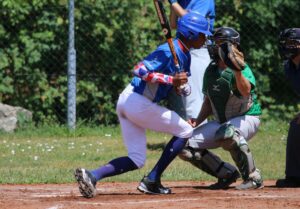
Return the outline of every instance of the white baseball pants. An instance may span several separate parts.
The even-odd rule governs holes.
[[[194,131],[193,135],[188,141],[188,145],[194,148],[205,149],[209,149],[218,148],[219,144],[215,138],[215,134],[221,125],[221,124],[216,121],[211,121],[194,129]],[[234,125],[236,129],[238,129],[241,135],[248,141],[257,133],[260,122],[259,116],[255,116],[245,115],[246,116],[241,116],[230,119],[227,123],[230,124]]]
[[[128,157],[130,157],[139,168],[143,166],[145,162],[146,158],[146,129],[150,129],[155,131],[167,133],[171,135],[183,138],[188,138],[192,136],[193,128],[184,120],[176,113],[151,101],[145,97],[137,93],[133,92],[133,87],[129,84],[120,95],[118,100],[117,107],[117,114],[120,122],[123,138],[123,140],[128,152]]]

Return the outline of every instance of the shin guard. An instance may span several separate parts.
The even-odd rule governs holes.
[[[223,124],[216,132],[216,138],[219,142],[221,147],[225,150],[229,151],[241,174],[243,179],[245,180],[249,179],[249,175],[256,170],[256,169],[252,154],[247,143],[247,142],[244,137],[239,134],[238,130],[236,130],[234,126],[230,124]]]
[[[237,169],[232,165],[228,163],[221,160],[218,156],[211,152],[207,150],[194,149],[190,147],[186,147],[179,155],[181,159],[189,162],[196,167],[213,176],[219,178],[230,178],[235,171],[237,171]]]

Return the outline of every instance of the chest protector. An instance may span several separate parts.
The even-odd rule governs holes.
[[[216,119],[221,123],[225,122],[231,118],[238,116],[243,115],[249,110],[253,103],[252,96],[246,97],[241,96],[235,86],[235,82],[233,72],[228,68],[220,73],[217,66],[213,66],[210,70],[209,77],[209,83],[207,87],[208,94],[212,107],[213,113]]]

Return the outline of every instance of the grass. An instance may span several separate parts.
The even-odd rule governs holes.
[[[104,164],[116,157],[127,155],[126,150],[123,144],[119,127],[78,127],[75,132],[70,132],[64,127],[56,126],[48,127],[30,128],[22,130],[12,134],[0,133],[0,183],[62,183],[74,182],[73,175],[74,168],[81,167],[92,169]],[[279,121],[271,121],[262,124],[260,131],[249,143],[252,152],[257,166],[262,172],[264,179],[276,179],[284,176],[286,139],[288,124],[283,124]],[[165,143],[169,140],[170,136],[161,133],[147,132],[148,146],[146,165],[142,169],[130,172],[117,176],[104,179],[104,181],[139,181],[146,174],[150,171],[160,156]],[[216,179],[177,158],[167,169],[163,176],[163,180],[192,180],[199,181]],[[229,153],[217,148],[214,152],[218,153],[225,161],[233,162]]]

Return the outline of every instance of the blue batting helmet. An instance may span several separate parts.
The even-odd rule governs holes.
[[[202,33],[208,35],[212,35],[210,31],[209,30],[209,24],[206,18],[200,14],[196,12],[189,12],[183,16],[178,20],[177,29],[177,33],[180,34],[186,38],[190,40],[194,40],[198,38],[199,37],[199,33]]]

